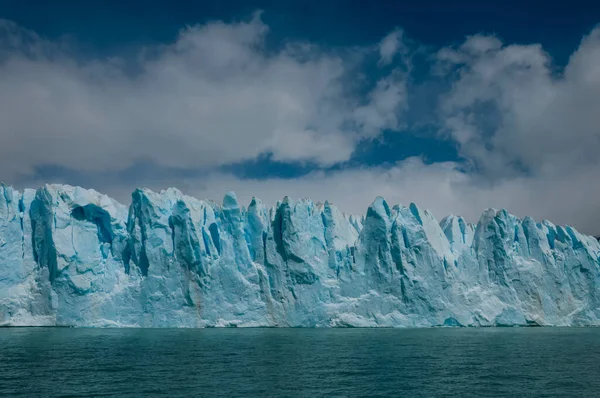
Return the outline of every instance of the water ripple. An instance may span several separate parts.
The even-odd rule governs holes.
[[[468,396],[485,397],[512,396],[536,397],[595,396],[600,388],[600,329],[525,328],[521,329],[432,329],[410,330],[376,329],[223,329],[188,330],[172,329],[99,329],[9,328],[0,330],[0,396],[31,397],[185,397],[189,396],[224,397],[313,397],[317,396],[340,397],[432,397]]]

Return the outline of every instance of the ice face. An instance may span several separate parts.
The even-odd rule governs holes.
[[[376,198],[364,216],[345,216],[332,203],[316,204],[308,199],[294,201],[287,197],[270,209],[255,197],[245,209],[232,192],[226,194],[221,205],[189,197],[172,188],[159,193],[144,189],[134,190],[129,208],[96,191],[63,185],[47,185],[39,189],[19,192],[2,184],[0,188],[0,325],[121,326],[143,327],[276,326],[330,327],[334,326],[405,327],[438,326],[559,325],[600,325],[600,242],[567,226],[557,226],[546,220],[539,223],[528,217],[521,220],[504,210],[487,209],[475,226],[452,214],[438,223],[431,213],[416,206],[389,206],[383,198]]]

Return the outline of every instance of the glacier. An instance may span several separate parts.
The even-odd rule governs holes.
[[[159,192],[143,189],[134,190],[129,208],[94,190],[55,184],[20,192],[6,185],[0,185],[0,326],[150,327],[414,327],[453,326],[600,326],[600,244],[595,238],[581,234],[572,227],[519,218],[503,210],[487,209],[476,224],[467,223],[462,217],[451,215],[438,222],[430,212],[414,205],[390,207],[383,198],[377,197],[364,215],[345,215],[331,203],[315,203],[308,199],[293,201],[287,197],[270,208],[254,197],[248,207],[240,206],[234,193],[226,193],[222,205],[189,197],[172,188]]]

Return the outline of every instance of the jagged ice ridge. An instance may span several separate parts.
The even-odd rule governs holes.
[[[240,206],[233,192],[226,195],[221,206],[211,202],[198,200],[171,189],[157,193],[142,188],[134,191],[129,209],[97,191],[62,185],[47,185],[36,190],[26,189],[22,193],[2,184],[0,188],[0,326],[27,325],[154,327],[269,326],[340,327],[347,326],[378,327],[554,325],[600,325],[600,243],[594,238],[546,221],[539,223],[528,217],[522,220],[503,210],[486,210],[475,226],[452,214],[438,223],[431,214],[414,205],[389,207],[382,198],[377,198],[364,216],[346,216],[330,203],[316,204],[305,198],[296,202],[286,198],[269,209],[254,198],[247,209]]]

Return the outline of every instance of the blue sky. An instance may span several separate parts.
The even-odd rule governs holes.
[[[174,185],[190,195],[219,199],[226,190],[235,190],[243,202],[255,195],[272,204],[284,195],[334,201],[346,212],[362,213],[375,196],[381,195],[393,203],[415,203],[431,209],[439,219],[449,212],[463,214],[473,222],[485,207],[505,208],[520,216],[528,215],[578,227],[587,233],[600,233],[600,206],[598,200],[600,83],[596,61],[600,62],[600,35],[593,29],[600,20],[600,9],[571,2],[568,8],[550,3],[538,8],[527,2],[481,2],[237,1],[221,2],[183,1],[175,2],[61,1],[0,1],[0,120],[4,120],[0,148],[0,179],[21,188],[49,182],[69,183],[97,189],[125,202],[136,185],[159,189]]]

